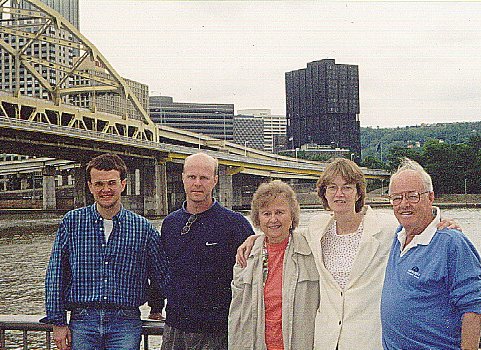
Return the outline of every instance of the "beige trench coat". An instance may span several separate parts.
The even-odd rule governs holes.
[[[305,234],[314,255],[320,276],[320,304],[319,311],[316,316],[315,341],[315,349],[322,350],[351,350],[373,350],[382,349],[381,338],[380,302],[385,270],[390,250],[398,223],[393,214],[375,212],[369,207],[365,207],[364,226],[358,252],[353,263],[350,279],[344,291],[341,289],[328,270],[324,267],[320,240],[334,219],[330,214],[320,214],[311,219],[308,229]]]
[[[294,232],[285,254],[284,261],[282,303],[282,328],[285,350],[308,350],[313,348],[314,334],[314,322],[319,303],[319,277],[312,253],[303,236],[296,232]],[[243,269],[236,265],[234,269],[234,276],[232,284],[232,299],[229,316],[229,350],[265,350],[265,315],[263,295],[262,251],[264,236],[261,236],[255,243],[247,262],[247,267]]]

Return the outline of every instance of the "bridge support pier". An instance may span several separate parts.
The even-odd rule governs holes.
[[[232,175],[228,174],[227,170],[227,166],[223,165],[219,165],[218,184],[218,197],[217,199],[224,207],[232,209],[233,203],[233,186]]]
[[[144,216],[153,217],[160,217],[168,214],[167,193],[167,185],[166,164],[162,163],[158,160],[149,160],[145,161],[143,169],[141,170],[142,176],[142,192],[144,200]]]
[[[73,203],[73,208],[78,208],[86,206],[87,201],[86,188],[86,181],[85,164],[82,164],[82,166],[73,169],[74,180]]]
[[[42,171],[43,179],[43,210],[56,209],[56,202],[55,179],[55,167],[51,166],[45,166]]]
[[[242,199],[243,195],[242,192],[243,188],[241,184],[233,186],[233,199],[232,203],[233,207],[240,208],[242,207]],[[242,175],[237,175],[237,177],[240,177]]]
[[[7,189],[7,187],[8,177],[4,175],[1,175],[0,178],[0,187],[1,187],[0,191],[6,191]]]
[[[183,202],[186,198],[182,180],[182,172],[183,164],[171,163],[166,163],[168,175],[169,174],[167,182],[168,200],[167,198],[168,206],[168,211],[170,212],[179,208],[180,208]]]
[[[27,175],[23,175],[20,180],[20,190],[25,190],[29,188],[28,180]],[[32,177],[32,182],[35,181],[35,174],[33,173],[29,175]]]
[[[253,194],[257,189],[260,184],[264,181],[264,178],[256,175],[247,175],[242,173],[236,175],[234,179],[234,185],[235,203],[234,205],[238,208],[246,209],[250,209],[251,199],[252,201]]]

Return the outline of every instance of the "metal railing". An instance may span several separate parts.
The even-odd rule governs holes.
[[[22,338],[21,343],[22,349],[27,350],[29,349],[29,337],[33,333],[38,334],[45,333],[44,348],[48,350],[56,348],[52,343],[52,338],[51,334],[52,330],[52,325],[41,323],[37,321],[42,318],[42,316],[18,315],[0,315],[0,350],[6,349],[7,347],[6,331],[22,331]],[[160,336],[163,334],[164,322],[156,321],[143,320],[142,330],[143,338],[143,350],[149,350],[149,336]],[[17,340],[15,344],[19,344]]]

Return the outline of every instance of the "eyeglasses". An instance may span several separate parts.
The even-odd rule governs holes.
[[[420,196],[423,194],[431,192],[429,191],[422,192],[412,191],[402,193],[398,194],[393,194],[389,196],[390,201],[392,205],[399,205],[402,201],[404,197],[408,203],[418,203],[420,200]]]
[[[196,214],[192,214],[188,219],[186,223],[183,227],[181,231],[181,235],[184,235],[190,232],[191,227],[193,223],[197,220],[198,216]]]
[[[115,188],[113,187],[117,186],[118,182],[122,180],[119,179],[110,179],[112,180],[100,181],[96,181],[92,183],[93,187],[97,190],[101,190],[105,187],[106,187],[110,189]]]
[[[338,189],[339,190],[344,194],[351,194],[355,191],[356,187],[357,186],[352,184],[350,185],[345,185],[339,186],[332,184],[330,185],[325,186],[326,192],[326,193],[333,194],[337,193]]]

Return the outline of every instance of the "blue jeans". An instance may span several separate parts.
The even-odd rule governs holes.
[[[72,310],[70,321],[70,328],[72,336],[72,350],[139,350],[142,331],[142,324],[139,310],[122,310],[99,309],[87,308]]]

